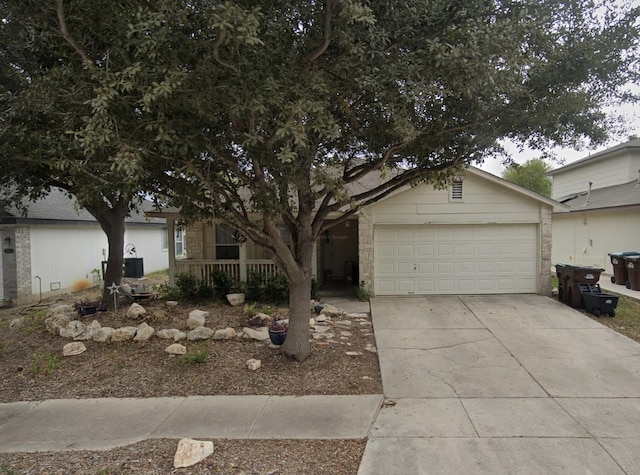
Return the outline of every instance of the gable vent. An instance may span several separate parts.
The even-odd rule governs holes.
[[[451,199],[454,200],[462,200],[463,198],[463,183],[461,182],[453,182],[451,188]]]

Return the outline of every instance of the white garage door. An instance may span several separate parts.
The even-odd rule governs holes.
[[[487,225],[431,225],[409,226],[376,226],[374,230],[375,256],[374,269],[375,294],[380,295],[533,293],[536,293],[537,227],[533,224],[491,224]]]

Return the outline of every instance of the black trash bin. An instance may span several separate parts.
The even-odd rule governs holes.
[[[636,256],[624,256],[625,265],[628,274],[628,278],[624,285],[629,289],[634,290],[640,290],[640,256],[636,255]]]
[[[635,256],[640,255],[640,252],[631,251],[627,252],[608,253],[610,257],[613,270],[613,275],[611,278],[611,282],[615,284],[621,285],[625,285],[628,280],[628,273],[626,265],[624,258],[628,256]]]
[[[612,317],[615,317],[615,309],[617,305],[619,297],[601,292],[600,286],[597,284],[579,284],[579,286],[585,306],[585,310],[597,317],[604,314],[607,314]]]
[[[566,303],[566,282],[564,270],[567,265],[560,263],[555,265],[556,273],[558,280],[558,300],[561,302]]]
[[[601,274],[604,269],[588,266],[581,266],[565,265],[563,271],[563,275],[565,283],[565,303],[574,308],[584,308],[584,301],[580,289],[579,284],[596,284],[599,280]]]
[[[124,277],[135,278],[140,278],[144,276],[143,262],[143,258],[124,258]]]

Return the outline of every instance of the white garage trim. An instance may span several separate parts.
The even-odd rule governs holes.
[[[374,226],[374,282],[376,295],[479,294],[520,293],[535,293],[537,289],[538,233],[537,224],[476,224],[472,225],[398,225],[392,226],[378,225]]]

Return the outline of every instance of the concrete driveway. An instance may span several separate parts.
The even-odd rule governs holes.
[[[386,474],[640,474],[640,345],[552,299],[535,295],[501,296],[446,296],[372,299],[371,307],[385,394],[395,404],[383,407],[374,424],[358,475]]]

